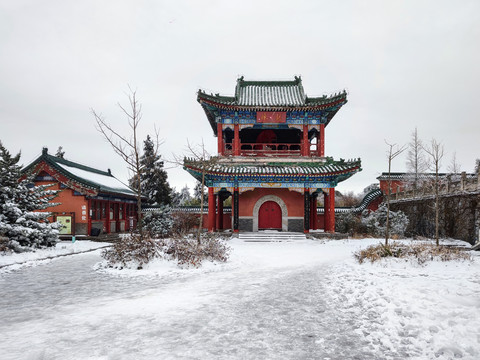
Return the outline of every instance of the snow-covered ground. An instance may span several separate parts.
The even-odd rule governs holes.
[[[357,240],[280,242],[276,243],[245,243],[238,240],[230,241],[232,252],[230,261],[224,264],[207,264],[201,269],[178,269],[173,264],[156,263],[141,271],[102,270],[99,266],[101,250],[55,259],[35,267],[27,267],[0,273],[0,359],[282,359],[480,359],[480,259],[476,252],[474,262],[431,263],[422,267],[402,261],[386,261],[379,264],[357,264],[352,256],[353,252],[379,240]]]
[[[7,253],[0,253],[0,272],[16,270],[22,267],[39,265],[41,260],[47,262],[55,257],[78,253],[110,246],[108,243],[94,242],[86,240],[87,241],[59,241],[55,247],[43,249],[36,249],[35,251],[20,253],[15,253],[11,252]]]

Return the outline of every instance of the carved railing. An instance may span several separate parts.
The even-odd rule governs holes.
[[[302,155],[302,145],[298,143],[297,144],[287,143],[240,143],[240,155],[245,156],[283,156]],[[225,144],[225,148],[224,155],[233,155],[233,145],[229,143]]]

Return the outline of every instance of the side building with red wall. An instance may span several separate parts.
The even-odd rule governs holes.
[[[65,236],[94,235],[128,231],[136,226],[136,196],[134,192],[111,174],[110,170],[104,171],[92,168],[81,164],[48,154],[48,149],[44,148],[41,155],[30,164],[23,169],[24,174],[33,173],[35,185],[52,185],[49,189],[60,190],[59,194],[52,202],[59,204],[45,210],[52,213],[53,219],[65,225],[59,233]]]

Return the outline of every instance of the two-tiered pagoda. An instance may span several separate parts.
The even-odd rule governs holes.
[[[235,96],[210,95],[200,90],[197,99],[205,111],[209,122],[218,140],[218,156],[207,162],[186,158],[183,167],[201,182],[203,173],[208,191],[208,230],[223,229],[223,201],[232,195],[232,231],[256,231],[264,229],[275,229],[285,231],[307,231],[317,228],[317,197],[323,194],[325,210],[324,231],[335,232],[335,186],[362,169],[360,159],[351,161],[335,161],[330,157],[325,157],[325,128],[337,112],[347,101],[345,91],[331,96],[309,97],[305,94],[300,76],[291,81],[245,81],[242,77],[237,80]]]

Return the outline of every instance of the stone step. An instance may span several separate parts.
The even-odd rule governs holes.
[[[291,241],[306,240],[306,236],[302,233],[281,232],[277,232],[271,231],[273,232],[258,232],[240,233],[238,238],[246,242],[272,242],[287,241]]]

